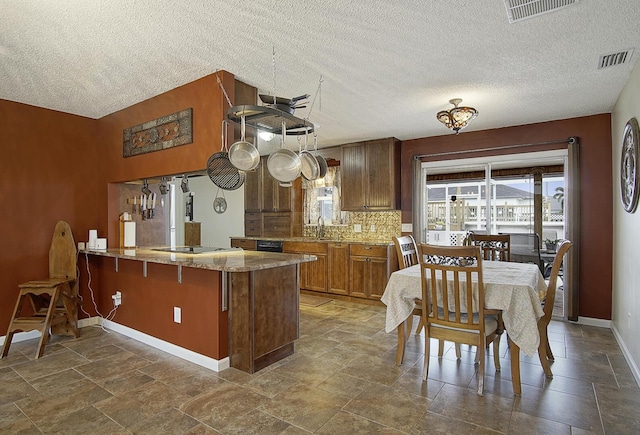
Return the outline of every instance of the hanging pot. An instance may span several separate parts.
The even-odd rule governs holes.
[[[253,144],[246,141],[245,138],[245,117],[244,114],[241,118],[241,139],[233,144],[229,150],[229,159],[235,168],[245,171],[251,171],[256,169],[260,162],[260,155],[257,149]]]
[[[207,163],[207,173],[213,183],[220,188],[226,190],[235,190],[242,186],[245,180],[245,173],[237,169],[230,161],[227,150],[227,136],[226,132],[227,128],[227,124],[224,120],[222,123],[222,150],[210,156]]]
[[[312,153],[308,151],[308,132],[305,136],[305,149],[298,152],[300,156],[302,164],[301,170],[302,176],[306,179],[310,181],[316,180],[319,176],[320,172],[320,167],[317,159]]]
[[[328,165],[326,159],[322,156],[318,154],[317,149],[317,135],[314,131],[314,145],[315,157],[318,163],[319,167],[319,172],[318,179],[324,178],[326,176],[328,169]]]
[[[302,166],[302,162],[298,154],[290,150],[284,148],[286,132],[286,123],[282,122],[282,132],[281,149],[271,154],[267,160],[267,168],[272,177],[279,181],[282,186],[290,186],[292,181],[293,181],[301,175]]]

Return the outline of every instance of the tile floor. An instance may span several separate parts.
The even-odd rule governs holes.
[[[384,333],[384,308],[335,301],[317,307],[301,307],[301,335],[294,355],[253,375],[231,369],[215,373],[115,333],[106,333],[97,327],[84,328],[78,340],[54,338],[39,361],[32,361],[36,341],[14,343],[7,358],[0,360],[0,433],[109,433],[270,434],[469,433],[482,434],[497,433],[602,434],[640,433],[640,390],[610,330],[553,322],[550,335],[556,360],[553,364],[554,379],[545,379],[537,358],[522,357],[523,396],[512,396],[506,339],[502,344],[502,372],[496,372],[489,357],[487,366],[484,397],[477,396],[473,353],[463,345],[463,358],[458,362],[450,345],[442,361],[432,356],[428,383],[421,382],[423,337],[411,335],[403,366],[395,366],[395,334]]]

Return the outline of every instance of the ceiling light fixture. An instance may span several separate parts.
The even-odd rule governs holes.
[[[462,106],[463,107],[457,107],[462,101],[462,99],[457,98],[449,100],[450,103],[454,105],[454,109],[439,111],[436,116],[438,120],[444,124],[448,128],[454,131],[458,134],[460,130],[466,127],[468,123],[477,117],[478,112],[475,108]]]

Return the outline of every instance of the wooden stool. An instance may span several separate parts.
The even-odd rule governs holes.
[[[20,331],[38,330],[42,333],[36,352],[36,360],[42,355],[50,334],[71,335],[78,337],[79,333],[77,328],[78,306],[79,302],[78,295],[77,265],[76,246],[69,224],[61,220],[56,225],[49,253],[49,279],[32,281],[19,285],[19,296],[5,338],[1,358],[7,356],[14,333]],[[22,314],[25,299],[30,302],[31,314],[26,316]]]

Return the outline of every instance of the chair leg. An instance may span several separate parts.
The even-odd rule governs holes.
[[[420,334],[420,333],[424,327],[424,324],[421,317],[418,324],[418,325],[415,332],[416,334]]]
[[[19,294],[18,298],[15,305],[13,314],[6,333],[2,351],[1,359],[7,356],[9,351],[13,336],[15,332],[13,328],[13,320],[17,318],[22,309],[22,305],[26,297],[26,294]]]
[[[39,341],[38,347],[36,353],[35,359],[38,359],[43,355],[45,346],[48,341],[50,335],[49,331],[54,312],[55,312],[59,294],[59,287],[56,287],[51,297],[50,303],[47,312],[41,332],[42,334]]]
[[[500,357],[500,353],[499,348],[501,336],[499,333],[494,339],[493,344],[493,349],[494,363],[496,371],[500,371],[501,370]]]
[[[485,361],[485,357],[484,346],[478,342],[477,352],[479,353],[479,364],[477,378],[478,376],[478,386],[477,393],[479,396],[483,396],[484,381]]]
[[[402,365],[405,347],[406,338],[405,337],[405,322],[402,322],[397,328],[397,332],[398,340],[396,356],[396,365]]]
[[[441,358],[443,357],[444,349],[444,344],[445,344],[444,340],[439,340],[438,355],[439,358]]]
[[[461,350],[460,345],[459,343],[455,343],[455,350],[457,359],[461,359]]]
[[[540,340],[538,348],[538,353],[540,362],[545,374],[548,378],[552,378],[553,374],[550,367],[550,364],[547,358],[548,358],[547,350],[549,345],[548,340],[546,325],[541,323],[540,322],[538,326],[539,330]]]
[[[424,358],[423,375],[423,381],[426,381],[428,376],[428,372],[430,359],[430,338],[428,330],[426,326],[425,327],[425,354]],[[442,340],[439,341],[442,342]]]

